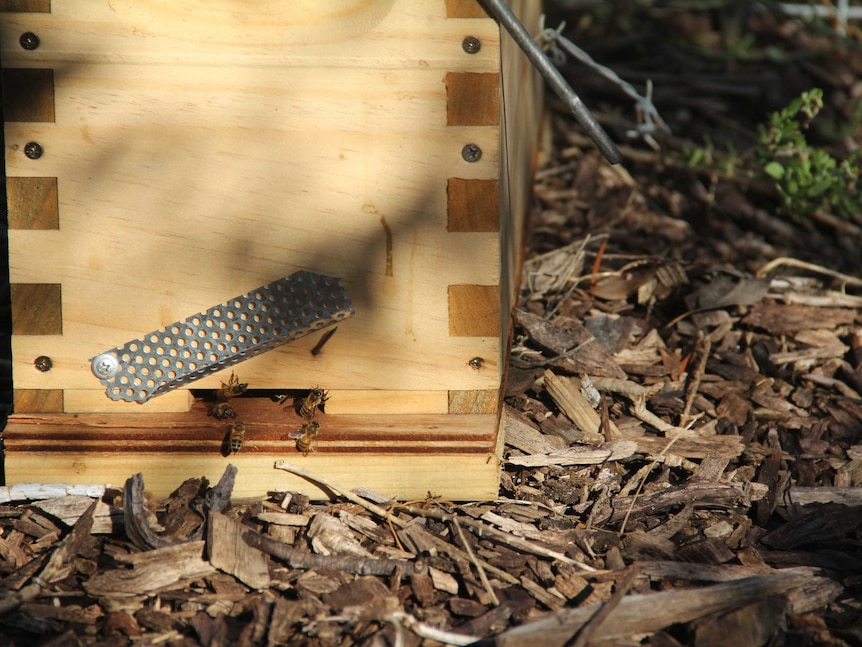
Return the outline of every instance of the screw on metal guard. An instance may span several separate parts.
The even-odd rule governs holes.
[[[194,381],[266,351],[336,323],[354,314],[350,300],[337,277],[303,270],[199,313],[92,358],[91,367],[94,374],[106,388],[106,393],[110,399],[143,403],[153,397]]]
[[[621,153],[605,131],[601,127],[559,71],[505,3],[501,0],[482,0],[483,5],[508,32],[553,90],[569,108],[578,122],[605,157],[609,163],[616,164],[622,161]]]

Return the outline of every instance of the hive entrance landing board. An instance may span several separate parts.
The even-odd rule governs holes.
[[[14,452],[15,430],[44,415],[150,415],[188,412],[194,401],[187,389],[169,393],[143,405],[109,401],[90,371],[90,357],[292,272],[306,270],[341,277],[357,314],[314,356],[317,333],[243,362],[242,379],[253,389],[327,387],[333,415],[441,415],[465,412],[488,416],[483,428],[495,436],[512,280],[517,273],[520,219],[509,212],[526,194],[521,169],[530,169],[532,146],[511,146],[536,130],[539,121],[518,123],[520,106],[535,105],[524,59],[501,71],[500,30],[474,0],[380,0],[376,2],[321,2],[301,25],[291,4],[267,0],[239,20],[223,20],[231,3],[216,1],[205,11],[164,1],[0,0],[0,43],[3,72],[16,418],[7,430],[7,444]],[[532,29],[537,28],[538,3],[512,1]],[[503,126],[519,136],[501,137],[501,87],[520,99],[506,104]],[[196,381],[196,388],[217,389],[227,376],[216,374]],[[36,370],[35,359],[50,358],[50,371]],[[479,51],[463,45],[467,37],[480,41]]]

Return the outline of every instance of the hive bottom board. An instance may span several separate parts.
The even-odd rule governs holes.
[[[288,460],[344,488],[367,487],[400,500],[421,499],[430,493],[452,500],[486,500],[496,498],[499,484],[500,454],[497,414],[366,415],[330,415],[319,413],[314,419],[321,424],[315,452],[303,456],[288,435],[299,429],[303,421],[294,413],[246,403],[236,409],[246,428],[245,440],[239,453],[224,455],[231,422],[212,419],[205,403],[197,402],[187,414],[56,414],[11,416],[5,430],[7,484],[31,482],[122,485],[133,473],[143,472],[146,489],[162,499],[188,478],[206,476],[214,485],[229,463],[238,468],[234,497],[260,496],[273,489],[298,491],[320,500],[328,495],[312,483],[274,467],[275,460]]]

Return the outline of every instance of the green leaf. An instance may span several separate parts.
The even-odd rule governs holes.
[[[783,177],[785,173],[785,169],[783,165],[776,161],[771,161],[764,166],[764,170],[768,175],[774,179],[779,180]]]

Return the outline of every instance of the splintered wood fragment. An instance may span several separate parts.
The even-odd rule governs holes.
[[[238,521],[218,512],[210,512],[208,517],[207,538],[207,552],[210,563],[215,567],[235,577],[253,589],[263,589],[270,585],[267,556],[259,550],[248,546],[242,539],[242,535],[248,529]]]
[[[38,509],[69,526],[73,526],[94,500],[88,496],[78,495],[70,495],[34,502],[31,506]],[[120,508],[98,501],[93,520],[92,534],[112,534],[120,531],[123,527],[123,512]]]
[[[505,444],[530,454],[544,454],[561,449],[565,442],[562,438],[545,434],[534,427],[525,420],[508,405],[504,411],[502,428],[504,434]]]
[[[655,514],[688,504],[698,505],[747,506],[753,501],[761,500],[766,494],[768,488],[753,488],[755,484],[690,482],[683,486],[673,487],[654,493],[642,494],[633,501],[633,496],[617,497],[597,511],[593,524],[615,524],[620,522],[628,515],[632,519]]]
[[[138,549],[146,551],[155,548],[163,548],[169,546],[173,543],[159,537],[156,531],[157,523],[155,511],[156,503],[149,498],[144,489],[143,474],[138,472],[126,481],[123,494],[124,526],[126,535]]]
[[[63,579],[73,572],[72,561],[86,538],[90,535],[93,525],[93,518],[97,503],[93,500],[86,511],[82,514],[69,534],[63,539],[52,553],[34,581],[8,596],[0,598],[0,616],[17,608],[23,603],[34,599],[46,585]]]
[[[616,362],[614,358],[592,335],[585,327],[571,319],[566,321],[567,329],[565,330],[549,322],[537,315],[521,310],[514,310],[514,319],[517,324],[525,329],[535,343],[555,354],[556,357],[535,365],[552,364],[573,373],[583,373],[624,379],[626,375]]]
[[[862,507],[851,507],[830,503],[806,510],[802,514],[792,517],[784,524],[764,535],[760,540],[765,544],[779,550],[790,550],[803,546],[823,546],[846,542],[862,525]]]
[[[315,553],[326,555],[348,555],[356,557],[371,558],[371,553],[361,546],[360,542],[355,538],[348,527],[339,520],[325,513],[317,513],[312,518],[308,531],[308,535],[311,539],[311,544]]]
[[[639,565],[633,564],[621,582],[617,583],[612,597],[599,607],[592,617],[583,625],[572,643],[572,647],[586,647],[592,642],[592,638],[599,633],[601,627],[612,613],[616,610],[634,583],[639,574]]]
[[[638,443],[633,440],[618,440],[600,444],[594,447],[582,446],[575,446],[546,453],[523,456],[514,456],[507,459],[508,464],[527,467],[537,467],[553,465],[565,466],[572,465],[585,465],[600,464],[607,461],[615,461],[630,457],[638,451]]]
[[[583,442],[599,442],[606,439],[601,435],[601,418],[598,412],[594,410],[580,390],[580,381],[558,376],[548,369],[544,374],[545,385],[550,396],[565,415],[584,432]],[[616,438],[620,437],[620,431],[611,420],[609,424],[611,435]]]
[[[511,548],[520,550],[551,559],[574,566],[585,571],[596,572],[596,569],[588,565],[570,558],[564,554],[539,544],[497,529],[485,523],[467,517],[457,516],[459,523],[468,528],[479,537],[493,539]],[[425,516],[447,522],[453,521],[455,515],[435,510],[427,510],[413,506],[403,505],[398,508],[421,516]],[[499,576],[499,568],[495,574]]]
[[[231,504],[231,497],[235,483],[236,475],[238,470],[236,466],[228,464],[225,469],[216,486],[208,490],[205,495],[205,505],[207,510],[217,512],[224,512],[230,508]]]
[[[552,592],[526,576],[520,578],[520,585],[537,600],[544,605],[553,611],[561,609],[565,604],[566,600],[561,594]]]
[[[743,325],[764,329],[771,334],[777,336],[794,334],[800,331],[818,328],[823,329],[833,329],[839,326],[851,324],[856,318],[858,314],[855,309],[831,308],[822,308],[800,305],[787,306],[782,304],[766,302],[754,305],[742,321]]]
[[[707,619],[695,627],[694,645],[719,645],[726,644],[728,637],[732,636],[735,643],[739,645],[765,645],[781,626],[785,624],[785,618],[787,602],[783,596],[768,596],[752,603],[730,611],[724,615]]]
[[[668,579],[707,582],[724,582],[742,579],[755,576],[771,574],[777,572],[767,565],[749,566],[721,565],[701,564],[678,561],[640,561],[641,572],[653,579]]]
[[[676,440],[672,447],[672,453],[687,458],[704,458],[711,455],[725,459],[732,459],[741,455],[745,448],[745,444],[742,438],[736,435],[719,435],[703,437],[697,436],[682,437]],[[652,455],[659,455],[668,444],[668,439],[654,436],[642,436],[634,439],[637,445],[637,452]]]
[[[787,502],[804,506],[821,503],[834,503],[854,507],[862,506],[862,487],[831,487],[825,486],[811,487],[793,486],[788,490]]]
[[[332,571],[350,573],[360,575],[372,575],[387,576],[392,575],[396,568],[401,568],[406,575],[412,574],[413,566],[411,562],[403,560],[321,555],[298,550],[284,543],[265,536],[246,528],[242,538],[246,544],[285,562],[292,568],[305,569],[327,569]]]
[[[84,584],[85,591],[96,597],[113,598],[131,597],[182,587],[191,581],[214,574],[217,570],[202,557],[205,546],[204,540],[170,546],[128,556],[125,561],[133,563],[132,569],[117,568],[93,574]]]
[[[428,571],[433,586],[436,590],[445,592],[453,595],[457,595],[459,588],[459,583],[452,575],[435,568],[429,567]]]
[[[30,483],[20,483],[9,486],[0,486],[0,504],[16,501],[34,501],[57,498],[68,496],[82,496],[92,499],[99,499],[104,496],[108,486],[100,485],[81,485]]]
[[[262,512],[255,515],[255,518],[266,523],[283,526],[307,526],[310,520],[308,516],[300,514],[296,514],[277,512]]]
[[[711,482],[718,481],[725,470],[729,462],[729,457],[722,456],[718,454],[708,454],[703,459],[698,467],[691,477],[691,480],[706,482]],[[675,451],[679,451],[679,441],[674,446]],[[717,438],[723,438],[722,435]]]
[[[593,376],[590,378],[597,389],[602,392],[623,394],[632,398],[641,397],[647,400],[659,392],[665,387],[664,383],[658,383],[648,386],[641,385],[628,379],[623,379]]]
[[[385,519],[402,528],[407,523],[395,517],[389,515],[388,511],[381,507],[366,500],[350,491],[340,487],[327,479],[310,471],[284,460],[279,460],[274,463],[274,469],[283,470],[304,478],[317,485],[329,495],[333,494],[342,496],[350,501],[359,505],[381,518]]]
[[[750,604],[770,595],[785,595],[794,589],[808,584],[812,577],[811,569],[788,569],[772,575],[757,576],[701,588],[633,595],[623,598],[616,609],[591,637],[594,642],[622,638],[636,634],[650,634],[670,625],[685,623],[711,614],[720,613]],[[505,631],[494,638],[494,644],[500,647],[514,647],[526,644],[540,644],[544,647],[555,647],[569,644],[574,635],[594,616],[602,604],[594,604],[583,607],[562,610],[546,618]],[[813,578],[828,581],[828,578]]]

